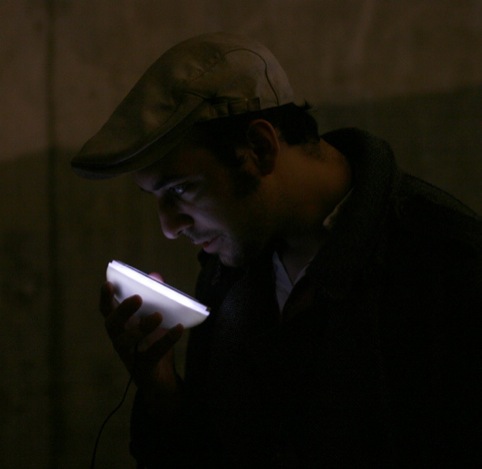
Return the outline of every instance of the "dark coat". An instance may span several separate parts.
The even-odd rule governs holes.
[[[292,468],[397,467],[482,467],[482,326],[482,232],[480,219],[462,204],[440,190],[398,170],[388,144],[368,134],[349,128],[322,136],[348,157],[354,173],[354,190],[337,218],[329,239],[310,266],[304,279],[295,287],[281,316],[276,303],[270,251],[243,271],[225,268],[212,256],[200,255],[203,266],[198,283],[198,299],[212,307],[211,318],[191,332],[186,371],[184,412],[166,434],[164,422],[151,422],[138,399],[133,412],[133,455],[151,467],[287,467]]]

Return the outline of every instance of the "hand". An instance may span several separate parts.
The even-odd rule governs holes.
[[[128,298],[119,304],[114,297],[114,286],[107,281],[102,287],[100,301],[100,310],[105,319],[105,327],[115,349],[139,388],[143,390],[147,395],[170,394],[176,392],[179,380],[175,372],[173,354],[173,347],[183,334],[183,328],[180,324],[171,329],[164,329],[160,326],[162,322],[162,315],[157,313],[137,319],[134,314],[140,307],[142,303],[141,297],[137,295]]]

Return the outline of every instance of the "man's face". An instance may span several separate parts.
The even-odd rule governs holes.
[[[158,210],[162,231],[167,238],[174,239],[182,235],[186,236],[195,244],[201,246],[205,252],[219,256],[222,263],[229,266],[240,266],[256,256],[266,245],[273,235],[273,227],[269,217],[272,212],[267,205],[267,198],[261,184],[261,176],[244,164],[241,168],[230,168],[222,164],[211,151],[201,147],[185,144],[179,149],[153,165],[135,173],[135,180],[141,189],[155,195],[158,203]]]

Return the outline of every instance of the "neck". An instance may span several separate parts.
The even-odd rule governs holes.
[[[317,237],[300,237],[288,243],[283,243],[277,250],[279,256],[292,282],[296,279],[301,271],[315,256],[322,245],[327,233],[323,233]]]
[[[287,212],[283,241],[278,252],[291,279],[296,278],[298,274],[316,254],[326,239],[329,228],[324,226],[325,220],[348,193],[351,189],[352,181],[351,169],[345,157],[332,146],[322,140],[320,140],[320,158],[305,156],[292,160],[293,166],[289,169],[290,189],[289,197],[292,203]]]

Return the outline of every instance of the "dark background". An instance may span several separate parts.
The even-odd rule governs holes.
[[[69,160],[84,141],[94,133],[151,62],[174,43],[200,33],[222,30],[248,34],[269,46],[286,69],[299,98],[316,106],[322,132],[342,126],[357,126],[378,134],[392,143],[401,167],[449,191],[482,213],[482,0],[246,0],[237,2],[225,0],[130,0],[0,0],[0,315],[0,468],[87,468],[97,431],[105,415],[118,403],[128,378],[105,336],[97,308],[98,294],[107,262],[114,257],[149,271],[160,270],[169,282],[191,293],[197,268],[194,249],[183,242],[171,243],[162,239],[152,200],[135,188],[127,176],[106,183],[77,179],[70,171]],[[128,416],[132,392],[128,401],[107,427],[100,446],[98,467],[133,468],[128,452]],[[178,348],[182,366],[183,346]]]

